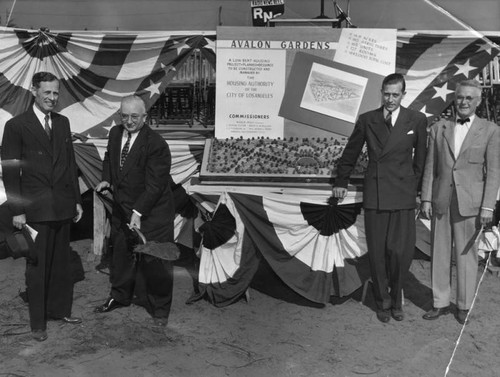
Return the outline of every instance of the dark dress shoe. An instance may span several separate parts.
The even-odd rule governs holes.
[[[463,325],[466,322],[468,313],[469,313],[469,310],[465,310],[459,309],[458,310],[456,314],[456,318],[459,323]]]
[[[112,298],[108,298],[106,302],[102,305],[96,307],[94,310],[95,313],[105,313],[110,312],[116,309],[126,306],[120,303],[114,299]]]
[[[46,330],[32,330],[32,338],[37,341],[41,342],[46,340],[48,338]]]
[[[402,309],[391,309],[391,314],[393,319],[397,321],[403,321],[404,317],[404,314]]]
[[[422,318],[426,320],[434,320],[438,318],[443,315],[449,314],[450,312],[450,308],[448,305],[447,307],[439,308],[437,308],[433,307],[433,309],[425,313]]]
[[[78,317],[55,317],[49,316],[48,319],[52,321],[61,321],[65,323],[72,324],[78,324],[82,323],[82,319]]]
[[[390,311],[388,310],[379,310],[376,315],[378,320],[384,323],[386,323],[390,321]]]
[[[62,321],[69,324],[78,324],[82,323],[82,319],[78,317],[65,317],[61,318]]]

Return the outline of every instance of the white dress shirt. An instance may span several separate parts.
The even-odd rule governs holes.
[[[400,112],[400,106],[398,106],[398,108],[392,112],[391,117],[391,123],[392,127],[394,127]],[[386,118],[389,112],[385,107],[384,107],[383,111],[384,119]]]
[[[44,114],[34,103],[33,108],[34,112],[42,127],[45,133],[45,118],[46,114]],[[48,116],[49,114],[49,121],[48,121],[50,129],[52,130],[52,120],[49,111]]]

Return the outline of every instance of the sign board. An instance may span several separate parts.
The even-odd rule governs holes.
[[[272,19],[280,16],[284,14],[285,10],[284,0],[251,0],[251,8],[252,14],[253,26],[267,26],[268,22]]]
[[[248,28],[244,27],[219,27],[217,31],[217,46],[216,111],[215,138],[236,138],[267,137],[272,138],[328,136],[333,135],[349,136],[359,114],[379,107],[381,103],[380,89],[383,77],[395,71],[396,29],[339,29],[315,27]]]

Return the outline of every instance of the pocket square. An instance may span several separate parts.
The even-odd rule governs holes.
[[[409,135],[414,134],[414,132],[415,131],[411,130],[406,134]]]

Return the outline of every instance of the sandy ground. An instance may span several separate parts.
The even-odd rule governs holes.
[[[463,329],[451,314],[434,321],[424,321],[420,316],[432,305],[429,277],[430,262],[423,258],[414,260],[409,281],[405,289],[405,321],[383,324],[378,321],[373,310],[373,299],[370,291],[364,304],[360,302],[361,288],[348,298],[334,301],[323,308],[308,307],[276,299],[252,289],[249,302],[242,300],[226,308],[215,308],[204,300],[188,306],[184,303],[192,293],[192,278],[184,266],[175,267],[174,301],[168,327],[156,328],[144,309],[134,305],[106,314],[94,314],[92,309],[106,298],[109,289],[108,276],[95,270],[98,260],[89,260],[90,240],[81,240],[71,244],[82,258],[86,279],[76,284],[73,314],[82,317],[84,321],[80,326],[49,321],[47,341],[40,343],[30,339],[27,306],[17,294],[23,289],[24,260],[0,260],[0,376],[19,377],[99,376],[112,377],[162,376],[213,377],[226,376],[243,377],[272,376],[277,377],[314,376],[444,376],[458,337],[460,341],[447,376],[500,376],[498,311],[500,307],[500,277],[489,272],[484,277],[469,323]]]

